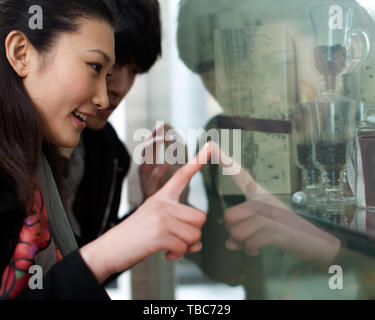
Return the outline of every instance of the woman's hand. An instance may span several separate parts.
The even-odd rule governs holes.
[[[211,144],[206,144],[193,160],[178,170],[162,189],[148,199],[144,203],[135,213],[118,225],[110,230],[102,236],[81,249],[81,255],[100,283],[111,275],[125,270],[156,252],[167,251],[166,258],[170,260],[178,259],[187,253],[198,252],[201,248],[201,229],[206,220],[206,214],[201,211],[179,203],[180,197],[192,178],[207,162],[211,155]]]

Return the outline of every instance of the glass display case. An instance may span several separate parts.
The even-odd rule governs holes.
[[[233,145],[226,151],[241,169],[233,175],[224,174],[220,164],[207,165],[202,171],[204,186],[208,201],[207,222],[203,230],[203,251],[189,258],[214,280],[232,285],[244,286],[246,298],[271,299],[333,299],[374,297],[375,255],[373,221],[375,217],[373,202],[375,191],[372,180],[373,175],[375,127],[371,120],[366,120],[374,100],[375,26],[375,5],[371,1],[275,0],[256,1],[252,0],[181,0],[178,22],[177,41],[179,56],[185,65],[200,78],[207,90],[221,108],[221,112],[208,120],[205,129],[241,131],[241,140],[229,140]],[[329,267],[337,264],[343,270],[345,285],[338,291],[330,285]],[[220,146],[223,142],[219,135],[215,142]],[[241,150],[240,155],[233,154],[235,149]]]

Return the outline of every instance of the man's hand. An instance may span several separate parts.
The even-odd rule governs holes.
[[[144,199],[149,198],[162,188],[165,184],[173,175],[176,171],[182,167],[182,164],[177,164],[171,165],[167,163],[157,164],[156,160],[159,153],[164,151],[171,143],[183,143],[181,138],[174,131],[173,134],[176,138],[174,141],[170,141],[171,136],[167,136],[167,132],[172,132],[173,128],[168,123],[154,129],[152,134],[146,142],[147,143],[145,147],[144,154],[152,154],[152,164],[147,158],[144,164],[140,165],[139,170],[140,181]],[[182,196],[185,200],[187,197],[187,189]],[[181,148],[185,148],[185,156],[187,153],[186,147],[184,144]]]

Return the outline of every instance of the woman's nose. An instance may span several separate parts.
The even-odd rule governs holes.
[[[109,100],[107,90],[107,85],[105,82],[104,86],[102,83],[99,87],[93,99],[93,102],[99,110],[105,109],[109,107]]]

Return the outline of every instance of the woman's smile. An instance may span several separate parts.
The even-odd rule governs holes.
[[[43,134],[45,139],[52,144],[63,147],[73,147],[78,144],[81,132],[85,129],[90,118],[95,117],[97,110],[107,108],[109,104],[107,89],[107,77],[115,61],[114,52],[114,39],[113,30],[108,23],[98,20],[87,20],[83,19],[78,33],[70,34],[64,34],[59,38],[55,49],[46,60],[54,67],[46,68],[38,68],[23,81],[33,101],[43,120]]]

